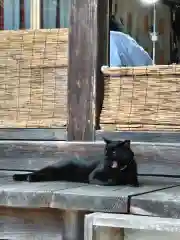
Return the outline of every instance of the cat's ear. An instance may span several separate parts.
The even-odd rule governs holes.
[[[132,147],[131,146],[131,141],[129,140],[125,140],[123,143],[123,145],[127,147],[128,148]]]
[[[104,137],[102,137],[104,141],[106,144],[110,144],[111,142],[111,140],[107,139]]]

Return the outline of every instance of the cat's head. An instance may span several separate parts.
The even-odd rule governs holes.
[[[131,144],[130,140],[123,140],[125,141],[117,140],[111,140],[104,138],[103,138],[106,144],[105,147],[105,159],[107,166],[113,169],[121,169],[125,166],[134,158],[134,154],[131,148]]]

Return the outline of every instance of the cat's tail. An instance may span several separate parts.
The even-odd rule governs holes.
[[[13,171],[18,172],[22,172],[20,173],[14,174],[12,177],[14,181],[26,181],[29,175],[35,172],[35,170],[28,170],[12,169],[0,169],[0,171],[11,172]]]

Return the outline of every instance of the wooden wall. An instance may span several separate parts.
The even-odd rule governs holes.
[[[0,32],[0,99],[0,127],[8,128],[9,127],[17,128],[32,127],[60,127],[66,124],[67,118],[67,76],[68,54],[68,29],[53,29],[49,30],[4,31]]]

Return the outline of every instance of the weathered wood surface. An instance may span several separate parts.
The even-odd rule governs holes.
[[[63,216],[63,227],[62,225],[63,233],[63,240],[84,240],[84,217],[87,212],[79,211],[73,211],[70,209],[66,210],[65,209]]]
[[[0,50],[1,54],[0,59],[0,103],[1,107],[0,112],[0,128],[23,128],[27,127],[31,128],[46,127],[61,127],[67,123],[67,77],[68,55],[68,29],[58,29],[44,30],[0,31]]]
[[[159,143],[179,143],[180,141],[180,133],[171,131],[172,132],[152,131],[111,131],[107,131],[100,130],[96,131],[96,140],[102,140],[103,137],[105,137],[109,139],[128,139],[132,141],[133,142],[149,142],[154,143],[152,142]]]
[[[130,200],[130,212],[133,214],[139,214],[146,213],[146,215],[151,216],[156,216],[174,218],[180,219],[180,186],[176,187],[165,190],[163,190],[156,192],[154,192],[137,196],[132,196]]]
[[[84,212],[62,211],[58,209],[49,209],[51,208],[37,209],[10,208],[0,207],[0,214],[1,215],[0,222],[0,239],[27,240],[25,239],[31,240],[38,239],[49,240],[53,239],[57,240],[61,239],[66,240],[83,240],[84,218]]]
[[[124,233],[123,229],[112,228],[100,227],[96,227],[94,233],[93,237],[96,239],[101,240],[124,240]],[[86,240],[86,237],[85,238]]]
[[[102,55],[100,59],[100,55],[105,45],[107,36],[107,24],[103,23],[109,19],[105,18],[108,7],[108,1],[90,0],[72,0],[71,5],[70,30],[69,37],[69,50],[68,85],[68,140],[73,140],[78,141],[82,140],[86,141],[94,139],[95,117],[96,86],[96,82],[100,73],[100,67],[103,62],[102,62],[106,56]],[[102,8],[105,12],[98,10]],[[97,15],[102,12],[101,16]]]
[[[124,234],[125,232],[124,240],[157,240],[167,240],[171,239],[175,240],[179,240],[180,234],[179,232],[169,232],[165,231],[147,230],[141,230],[129,229],[125,229]],[[143,220],[143,215],[142,218]]]
[[[159,231],[153,230],[140,230],[130,229],[128,228],[124,229],[105,227],[96,227],[95,230],[95,236],[98,237],[94,239],[103,240],[110,240],[108,239],[115,240],[145,240],[143,239],[150,240],[167,240],[171,239],[175,240],[179,240],[180,234],[180,233],[174,232]],[[142,223],[143,221],[143,215],[142,217]]]
[[[5,172],[1,172],[0,183],[0,206],[12,207],[21,208],[55,208],[67,210],[70,209],[75,211],[79,210],[84,211],[92,211],[115,212],[128,212],[128,201],[130,196],[144,193],[154,191],[161,189],[167,188],[178,185],[178,183],[155,179],[150,180],[146,179],[146,180],[141,179],[141,187],[137,188],[125,186],[119,186],[109,187],[84,184],[80,183],[62,182],[43,182],[39,183],[17,182],[12,182],[12,176],[13,172],[8,174],[4,171]]]
[[[62,231],[63,215],[62,211],[55,209],[48,209],[44,210],[36,209],[24,209],[2,208],[1,206],[0,211],[0,239],[26,240],[24,239],[31,240],[36,239],[51,240],[49,239],[57,240],[62,239]]]
[[[66,128],[17,128],[11,129],[13,128],[3,128],[1,129],[0,130],[0,139],[3,140],[49,140],[49,141],[53,140],[57,140],[66,141],[67,139],[67,133]],[[141,131],[137,132],[127,131],[107,131],[99,130],[95,132],[96,136],[96,140],[103,140],[103,136],[109,139],[129,139],[134,142],[149,142],[170,143],[175,143],[180,141],[180,133],[178,132],[146,132]]]
[[[130,139],[131,141],[138,142],[149,142],[170,143],[176,143],[180,142],[180,133],[178,132],[159,132],[157,131],[153,132],[139,131],[135,132],[131,131],[108,131],[98,130],[94,133],[96,134],[96,139],[94,140],[103,140],[103,136],[104,137],[111,139]],[[63,128],[18,128],[14,129],[10,128],[0,128],[0,139],[3,140],[55,140],[59,140],[66,141],[67,139],[67,132],[65,127]]]
[[[3,140],[61,140],[66,141],[67,139],[67,133],[65,128],[11,128],[1,129],[0,127],[0,139]]]
[[[154,191],[159,189],[178,185],[174,182],[169,183],[162,181],[158,181],[158,179],[152,180],[144,180],[142,179],[141,183],[142,183],[140,188],[135,188],[126,186],[118,187],[119,186],[109,187],[95,186],[91,185],[68,189],[61,190],[54,193],[52,207],[59,208],[67,209],[69,208],[75,210],[86,210],[93,211],[112,212],[116,213],[117,212],[128,212],[128,200],[131,195]]]
[[[107,227],[122,228],[127,229],[125,228],[144,230],[152,230],[170,232],[175,232],[180,233],[180,223],[179,219],[175,219],[169,218],[171,219],[165,218],[156,217],[142,216],[138,216],[127,214],[120,214],[98,213],[99,212],[85,215],[85,230],[88,229],[88,225],[91,229],[91,226],[100,226]]]
[[[138,216],[118,214],[97,213],[93,213],[85,216],[85,227],[84,240],[92,240],[96,239],[95,237],[94,230],[99,229],[96,227],[101,226],[111,228],[118,232],[119,229],[124,230],[124,237],[118,238],[125,240],[134,239],[138,240],[147,239],[149,240],[154,239],[171,239],[169,238],[175,239],[179,239],[180,233],[180,224],[179,220],[170,218],[170,219],[166,218],[152,217],[142,216]],[[112,233],[111,238],[114,239]]]
[[[90,161],[95,158],[100,159],[104,158],[104,143],[100,141],[94,142],[80,142],[48,141],[0,141],[0,163],[1,169],[19,169],[25,170],[38,169],[51,164],[55,163],[64,159],[68,159],[77,158],[75,159],[83,158],[88,161]],[[132,148],[135,153],[136,160],[138,164],[138,173],[175,174],[179,174],[179,168],[180,144],[178,143],[135,142],[132,142]]]
[[[65,212],[57,209],[27,209],[5,208],[1,207],[0,210],[1,219],[0,220],[0,238],[2,239],[25,240],[42,239],[48,240],[53,239],[57,240],[62,239],[70,239],[83,240],[82,236],[76,238],[71,236],[72,233],[70,227],[68,230],[68,236],[63,233],[64,224],[65,222],[68,229],[68,218],[64,223],[64,218],[66,218]],[[179,234],[177,231],[173,232],[164,231],[160,230],[152,230],[124,229],[124,236],[123,240],[129,240],[133,239],[140,240],[146,239],[151,240],[168,240],[171,238],[174,240],[179,240]],[[118,239],[121,234],[122,230],[115,228],[108,228],[96,227],[95,236],[99,239],[105,240],[114,239],[112,240]],[[142,216],[139,223],[144,224],[144,219]],[[83,227],[83,221],[80,226]],[[83,235],[83,229],[80,234]],[[160,218],[161,224],[163,222]],[[172,226],[174,223],[172,220]],[[169,223],[171,220],[169,218]]]

